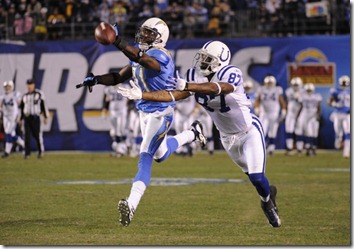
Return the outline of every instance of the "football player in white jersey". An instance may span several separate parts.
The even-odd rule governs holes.
[[[255,113],[260,119],[263,126],[266,137],[268,137],[267,151],[271,156],[275,149],[275,141],[279,127],[279,123],[285,119],[286,113],[286,103],[283,96],[283,89],[279,86],[276,85],[277,82],[275,77],[273,75],[269,75],[264,78],[264,85],[259,88],[256,99],[255,104]]]
[[[5,151],[1,158],[7,158],[11,152],[14,143],[16,143],[22,147],[24,147],[24,142],[22,138],[16,133],[16,128],[20,120],[20,116],[19,105],[21,100],[21,96],[20,92],[14,90],[14,82],[10,80],[3,83],[4,91],[4,95],[0,95],[0,112],[2,113],[3,123],[5,134]]]
[[[321,112],[321,106],[322,96],[315,92],[315,87],[313,83],[308,83],[304,85],[305,94],[304,92],[299,98],[299,102],[301,103],[300,112],[296,125],[295,132],[297,138],[296,145],[297,150],[300,155],[305,143],[306,155],[308,156],[312,154],[316,155],[317,144],[319,129],[319,123]]]
[[[301,78],[299,77],[295,77],[290,80],[290,85],[285,91],[287,107],[287,112],[285,120],[286,143],[286,155],[292,155],[293,149],[294,147],[295,127],[301,106],[301,104],[299,101],[299,97],[303,95],[304,93],[303,86],[303,82]]]
[[[340,149],[343,143],[343,158],[349,158],[350,154],[350,103],[351,99],[350,94],[350,79],[348,75],[343,75],[338,79],[339,87],[333,88],[330,89],[330,97],[328,103],[330,106],[335,108],[330,117],[330,120],[332,120],[335,133],[335,148]],[[343,134],[344,136],[344,144],[343,141]]]
[[[256,98],[256,91],[254,89],[254,85],[252,81],[251,80],[247,80],[242,84],[244,84],[244,88],[247,95],[250,100],[252,105],[251,108],[251,112],[254,113],[254,109]]]
[[[261,200],[261,207],[270,224],[274,227],[281,227],[281,222],[275,200],[277,190],[275,186],[269,184],[267,177],[265,176],[266,158],[266,150],[262,125],[258,118],[250,113],[250,108],[251,104],[245,93],[243,85],[242,71],[235,66],[229,64],[231,57],[230,49],[223,43],[219,41],[208,41],[196,54],[194,60],[194,66],[186,71],[186,80],[178,77],[170,79],[170,82],[175,84],[177,91],[168,91],[146,92],[142,93],[140,89],[132,85],[132,89],[119,88],[119,91],[125,96],[132,99],[147,99],[151,101],[163,101],[180,100],[194,94],[197,103],[203,106],[209,114],[220,133],[221,142],[227,153],[236,165],[247,175],[254,186]]]
[[[176,103],[175,110],[174,128],[177,135],[178,134],[182,132],[190,127],[194,120],[193,112],[196,106],[195,102],[193,98],[187,98],[185,99],[180,101]],[[175,151],[177,154],[184,155],[192,155],[192,148],[190,144],[184,144],[186,145],[180,147]],[[204,128],[203,126],[203,130],[204,132]]]
[[[107,105],[108,107],[110,123],[110,135],[112,139],[113,156],[120,157],[127,154],[126,137],[127,132],[126,131],[127,126],[128,104],[128,99],[123,97],[122,95],[118,93],[115,86],[106,86],[104,89],[104,94],[105,102],[104,106],[103,113],[107,113]]]

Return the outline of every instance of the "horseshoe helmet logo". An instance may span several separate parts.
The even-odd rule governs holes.
[[[224,62],[228,60],[229,60],[230,56],[230,51],[228,50],[226,51],[226,58],[224,59],[223,60],[223,56],[225,56],[225,55],[222,54],[224,54],[225,50],[225,49],[223,46],[219,57],[220,59],[220,61]]]

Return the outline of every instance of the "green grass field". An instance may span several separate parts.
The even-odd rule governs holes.
[[[143,198],[129,227],[120,227],[116,201],[129,195],[130,183],[137,170],[137,158],[112,158],[106,153],[47,153],[43,159],[38,160],[34,154],[27,161],[19,154],[0,160],[0,245],[181,245],[234,245],[282,245],[291,246],[314,245],[329,246],[338,245],[347,246],[351,245],[351,187],[350,160],[342,158],[341,153],[332,151],[320,151],[316,157],[297,156],[287,157],[280,152],[268,158],[266,174],[271,183],[278,187],[277,203],[282,221],[282,228],[272,228],[268,223],[260,207],[260,200],[253,187],[238,167],[234,165],[224,152],[217,153],[212,156],[202,153],[186,158],[173,155],[162,164],[153,163],[153,185],[148,187]],[[177,185],[177,183],[188,183],[194,181],[191,185]],[[225,181],[228,179],[237,179],[241,182]]]

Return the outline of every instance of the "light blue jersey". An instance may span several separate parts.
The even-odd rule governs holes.
[[[350,88],[346,88],[345,90],[338,88],[331,88],[330,91],[330,95],[333,96],[334,100],[337,104],[336,108],[335,106],[336,112],[343,113],[350,113]]]
[[[175,67],[174,62],[170,54],[166,49],[162,48],[152,48],[148,50],[147,49],[146,54],[156,59],[160,64],[161,69],[159,73],[153,70],[147,69],[143,67],[138,63],[132,62],[133,73],[133,77],[137,79],[142,92],[149,92],[161,90],[166,90],[166,82],[168,78],[174,76]],[[136,105],[137,109],[147,113],[152,113],[156,111],[161,111],[165,110],[169,106],[175,107],[175,102],[154,102],[146,100],[140,99]]]

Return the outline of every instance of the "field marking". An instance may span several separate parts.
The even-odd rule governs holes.
[[[309,171],[314,171],[329,172],[350,172],[350,168],[315,168],[313,169],[309,169]]]
[[[213,178],[151,178],[149,186],[183,186],[197,184],[211,184],[234,183],[242,183],[248,181],[245,179],[229,179],[223,178],[225,179]],[[94,180],[72,181],[63,181],[55,182],[55,184],[68,184],[77,185],[81,184],[85,185],[96,184],[133,184],[133,178],[126,178],[116,181],[98,180]]]

